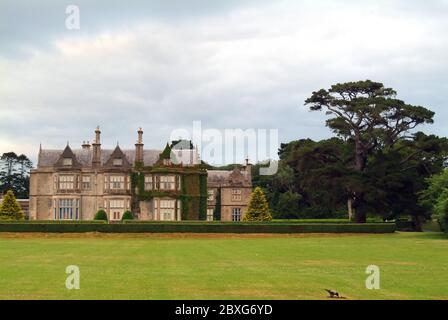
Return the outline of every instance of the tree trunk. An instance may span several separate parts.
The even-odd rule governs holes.
[[[353,221],[354,217],[353,202],[352,198],[348,198],[347,203],[349,219],[349,221]]]
[[[416,215],[417,216],[412,216],[413,225],[414,229],[414,231],[419,232],[423,232],[422,225],[423,227],[423,222],[424,218],[422,216]]]
[[[355,135],[355,164],[356,170],[362,173],[365,170],[367,162],[366,150],[361,142],[359,135]],[[366,223],[366,213],[364,212],[360,212],[363,210],[356,210],[352,208],[355,222],[358,223]],[[362,198],[362,194],[356,193],[358,194],[355,194],[358,199]],[[354,203],[354,199],[350,199],[352,200],[351,206],[353,207]],[[356,208],[356,204],[354,207]]]
[[[367,219],[366,213],[364,212],[357,211],[356,213],[355,211],[355,222],[358,223],[366,223]]]

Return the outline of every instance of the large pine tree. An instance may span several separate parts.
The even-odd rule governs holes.
[[[8,190],[4,197],[2,202],[0,206],[0,219],[17,220],[23,220],[24,218],[24,214],[22,209],[20,205],[17,201],[12,190]]]
[[[271,221],[272,217],[267,200],[263,191],[260,187],[254,189],[251,195],[248,209],[244,216],[243,221]]]

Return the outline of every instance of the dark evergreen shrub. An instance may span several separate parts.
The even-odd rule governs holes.
[[[95,215],[94,220],[97,220],[108,221],[107,213],[103,210],[99,210]]]
[[[123,214],[122,219],[122,221],[129,220],[134,220],[134,217],[132,212],[128,211],[127,211]]]

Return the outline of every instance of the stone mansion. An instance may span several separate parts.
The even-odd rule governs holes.
[[[208,170],[200,161],[197,149],[193,145],[184,148],[166,144],[165,150],[144,150],[143,131],[139,128],[137,142],[134,150],[123,150],[118,146],[113,150],[101,148],[101,133],[98,127],[95,131],[95,138],[92,144],[84,143],[80,149],[73,149],[68,145],[62,150],[46,150],[41,147],[39,151],[37,168],[32,170],[30,176],[30,190],[29,219],[34,220],[93,220],[97,210],[105,210],[110,221],[120,221],[124,212],[131,211],[137,220],[162,221],[205,220],[240,221],[247,207],[252,189],[251,174],[251,167],[247,160],[245,166],[228,171]]]

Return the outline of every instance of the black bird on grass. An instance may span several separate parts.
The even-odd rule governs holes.
[[[325,288],[326,293],[327,291],[329,295],[329,298],[340,298],[340,296],[338,292],[332,290],[326,289]]]

